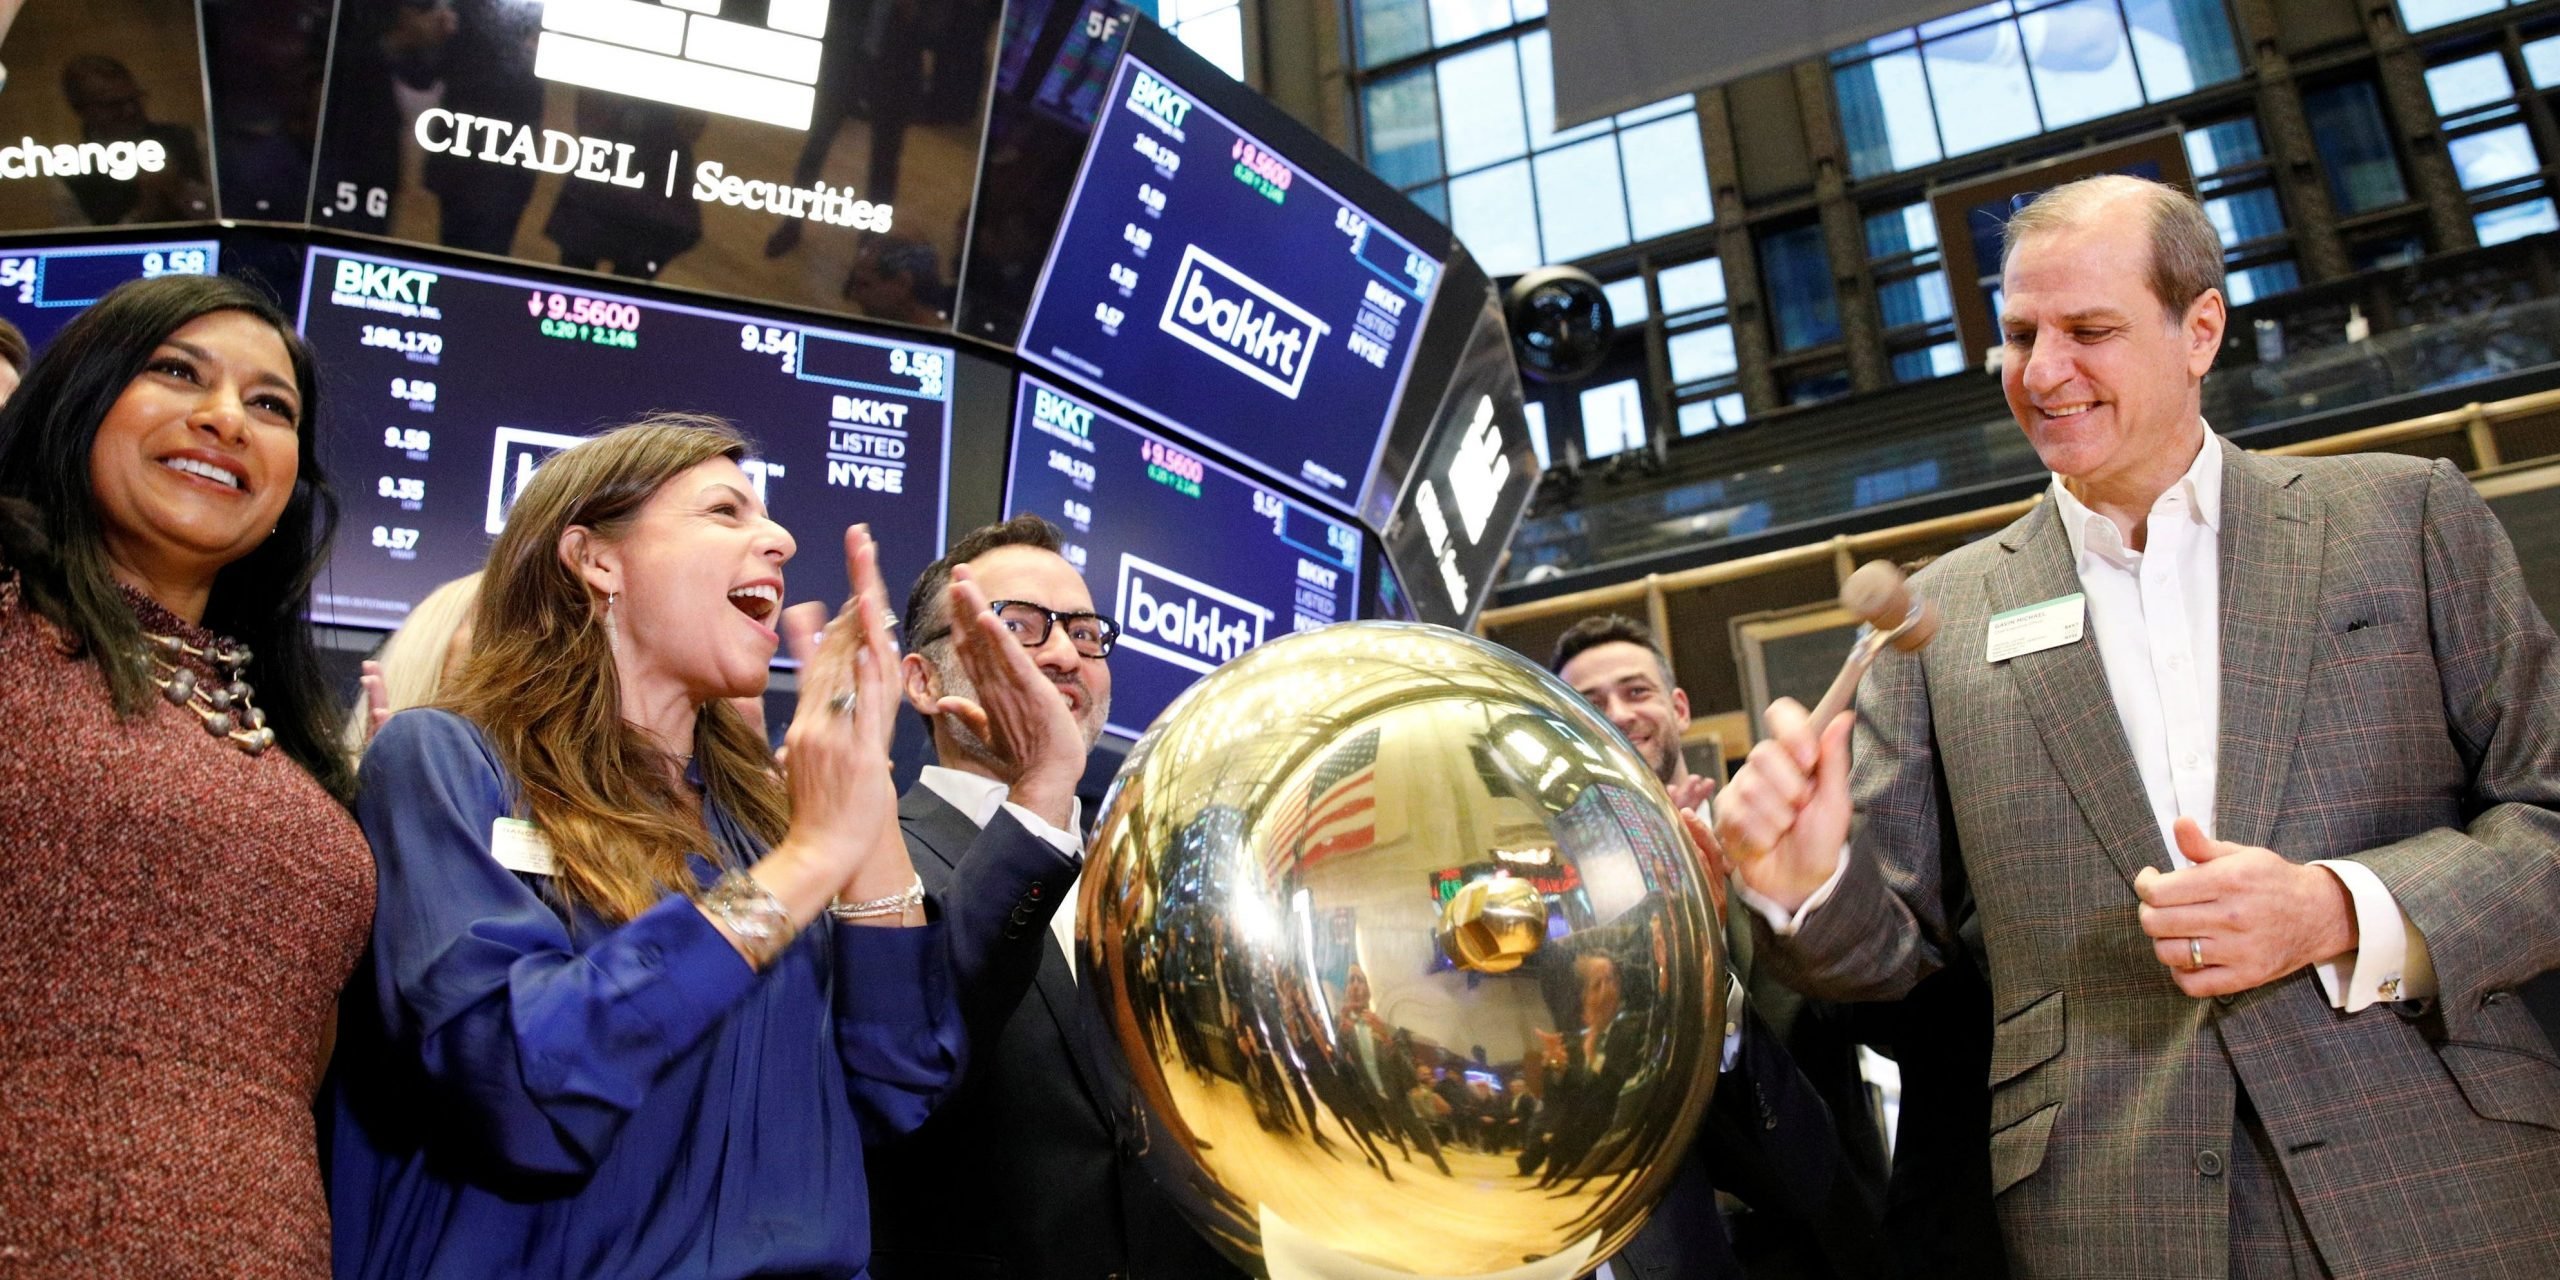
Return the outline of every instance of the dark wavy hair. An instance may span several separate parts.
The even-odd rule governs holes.
[[[91,458],[98,428],[112,406],[168,336],[198,317],[221,311],[245,312],[272,326],[287,349],[303,410],[297,438],[297,481],[272,535],[216,576],[202,622],[207,629],[249,645],[255,664],[248,673],[280,748],[341,801],[352,793],[352,772],[333,744],[332,706],[305,613],[335,530],[338,508],[316,458],[319,391],[311,354],[275,302],[243,282],[222,276],[172,276],[124,284],[69,322],[35,360],[18,391],[0,411],[0,555],[18,572],[27,606],[59,626],[103,672],[119,715],[136,717],[159,695],[140,665],[111,657],[138,651],[142,633],[109,568],[99,510],[92,499]]]

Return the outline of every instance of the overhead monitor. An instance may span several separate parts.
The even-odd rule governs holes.
[[[6,94],[0,94],[0,231],[139,225],[212,219],[217,213],[206,144],[206,101],[196,0],[123,0],[110,6],[82,0],[27,0],[0,3],[0,62],[5,64]]]
[[[1453,285],[1432,345],[1450,336],[1455,352],[1429,356],[1438,370],[1429,427],[1410,467],[1410,480],[1382,531],[1383,552],[1408,593],[1405,605],[1422,621],[1463,628],[1470,625],[1487,600],[1504,555],[1536,489],[1541,469],[1530,441],[1521,388],[1499,300],[1463,249],[1453,259]]]
[[[574,286],[560,277],[510,274],[318,247],[311,251],[299,321],[323,371],[322,458],[342,501],[335,551],[314,595],[314,620],[344,626],[391,628],[434,586],[479,568],[515,497],[542,459],[592,433],[658,410],[716,414],[733,422],[758,448],[749,476],[799,547],[786,571],[789,599],[840,603],[847,593],[842,538],[848,523],[868,521],[882,548],[882,572],[895,601],[942,549],[953,353],[948,347]]]
[[[1405,200],[1349,167],[1328,145],[1281,119],[1247,123],[1238,115],[1256,109],[1278,117],[1196,58],[1155,51],[1154,28],[1141,26],[1121,61],[1018,342],[1024,357],[1062,377],[1102,391],[1322,501],[1356,511],[1367,487],[1442,271],[1448,241]]]
[[[1000,6],[990,3],[858,4],[835,0],[775,0],[723,6],[715,0],[351,0],[340,7],[308,217],[316,225],[914,325],[947,327],[960,244],[977,178],[985,90]]]
[[[1249,478],[1050,381],[1024,374],[1016,401],[1006,514],[1038,514],[1063,528],[1068,559],[1085,575],[1098,608],[1119,620],[1124,634],[1111,660],[1114,690],[1109,728],[1136,738],[1175,697],[1209,671],[1270,639],[1352,618],[1358,610],[1362,540],[1358,528],[1260,481]]]
[[[15,324],[27,338],[31,350],[41,350],[72,317],[122,283],[173,274],[213,274],[220,269],[219,245],[210,239],[155,242],[50,246],[35,244],[0,244],[0,316]]]

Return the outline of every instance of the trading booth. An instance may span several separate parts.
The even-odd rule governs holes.
[[[801,548],[789,571],[794,599],[841,597],[843,525],[870,522],[896,599],[957,531],[1026,511],[1058,523],[1100,606],[1123,621],[1111,731],[1124,747],[1197,677],[1262,642],[1338,621],[1385,616],[1464,626],[1481,606],[1538,474],[1494,286],[1442,224],[1153,24],[1149,6],[1070,0],[963,0],[908,8],[862,0],[27,0],[0,32],[0,311],[37,345],[122,280],[217,271],[260,282],[296,317],[322,368],[321,453],[343,515],[313,617],[348,670],[434,586],[478,567],[530,470],[586,434],[652,410],[718,413],[759,444],[751,476]]]

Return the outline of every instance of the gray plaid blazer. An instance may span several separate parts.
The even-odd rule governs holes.
[[[2065,533],[2049,501],[1994,537],[1946,556],[1915,579],[1945,621],[1921,655],[1888,654],[1864,681],[1854,755],[1855,847],[1836,895],[1790,940],[1759,936],[1765,962],[1810,995],[1889,1000],[1956,955],[1948,904],[1973,901],[1995,1000],[1990,1137],[1993,1192],[2018,1275],[2220,1277],[2228,1270],[2228,1166],[2240,1090],[2258,1111],[2321,1258],[2334,1275],[2560,1275],[2560,1060],[2512,989],[2560,964],[2560,642],[2527,595],[2511,543],[2477,494],[2450,464],[2379,455],[2299,460],[2260,458],[2214,439],[2227,458],[2221,542],[2221,729],[2215,835],[2301,860],[2350,857],[2374,869],[2426,938],[2441,987],[2438,999],[2338,1013],[2308,969],[2236,997],[2196,1000],[2177,990],[2138,925],[2132,880],[2142,867],[2171,868],[2092,640],[1989,664],[1983,647],[1990,615],[2080,590]]]

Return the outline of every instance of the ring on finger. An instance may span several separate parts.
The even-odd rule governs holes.
[[[2202,938],[2191,937],[2188,939],[2190,963],[2188,967],[2190,971],[2198,971],[2205,967],[2202,951]]]
[[[834,694],[827,700],[826,707],[829,712],[839,716],[852,714],[858,698],[854,691],[848,690]]]

